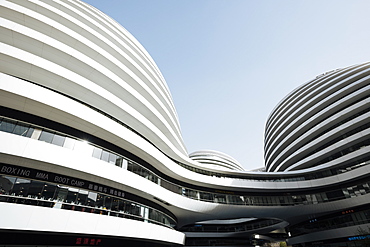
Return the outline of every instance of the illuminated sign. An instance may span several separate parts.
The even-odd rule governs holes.
[[[354,210],[345,210],[347,211],[342,211],[342,214],[345,214],[354,213]]]
[[[370,235],[362,235],[364,236],[349,237],[348,240],[351,241],[362,240],[366,239],[370,239]]]
[[[78,245],[86,245],[95,246],[99,245],[102,241],[101,239],[93,238],[82,238],[78,237],[77,239],[76,237],[76,240],[75,244]]]

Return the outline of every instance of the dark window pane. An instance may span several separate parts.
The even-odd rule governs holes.
[[[104,204],[104,209],[109,209],[107,210],[111,209],[113,200],[112,201],[112,197],[108,196],[106,196]]]
[[[30,138],[32,136],[34,129],[35,128],[29,127],[27,133],[26,132],[25,136]]]
[[[121,204],[122,204],[121,200],[117,199],[113,199],[111,210],[118,211],[119,211],[120,205]]]
[[[44,184],[46,183],[37,181],[31,181],[29,188],[28,195],[29,196],[36,198],[41,198],[41,194],[43,190]]]
[[[45,184],[44,189],[43,187],[42,197],[46,200],[50,200],[48,199],[54,200],[56,195],[55,195],[57,190],[57,186],[52,184]]]
[[[0,131],[11,133],[12,133],[15,127],[16,123],[15,121],[10,120],[6,120],[4,119],[0,126]]]
[[[59,202],[60,201],[64,202],[67,196],[68,192],[68,188],[66,187],[62,187],[58,186],[58,188],[56,192],[56,198]]]
[[[25,179],[17,178],[15,185],[13,187],[12,193],[13,193],[17,196],[27,196],[29,187],[31,182],[30,180]]]
[[[88,194],[87,201],[87,205],[93,207],[95,207],[97,199],[97,193],[93,192],[89,192]]]
[[[0,194],[11,194],[11,191],[15,182],[16,178],[14,177],[4,176],[0,176]]]
[[[115,164],[117,166],[122,167],[122,165],[123,157],[117,156],[117,158]]]
[[[128,165],[127,170],[133,172],[134,168],[134,164],[132,162],[128,161]]]
[[[22,136],[26,136],[27,133],[29,128],[28,126],[18,123],[15,127],[13,131],[13,134],[21,135]]]
[[[53,138],[52,143],[53,144],[60,146],[63,146],[65,139],[65,137],[57,134],[55,134]]]
[[[70,188],[69,187],[68,191],[65,201],[65,202],[70,203],[76,203],[77,199],[78,189]]]
[[[97,194],[96,205],[96,207],[103,208],[104,206],[105,195],[99,194]]]
[[[86,203],[88,196],[88,191],[83,190],[79,190],[79,192],[77,198],[77,203],[82,205],[86,205]]]
[[[40,141],[44,141],[48,143],[51,143],[53,138],[54,134],[47,131],[43,130],[41,134],[40,135],[39,139]]]

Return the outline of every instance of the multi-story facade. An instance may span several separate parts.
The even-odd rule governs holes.
[[[245,172],[236,160],[225,154],[213,151],[201,151],[188,154],[182,139],[176,112],[165,80],[151,57],[135,38],[116,22],[98,10],[78,0],[51,1],[47,0],[30,1],[2,0],[0,6],[0,246],[7,246],[251,246],[286,240],[292,246],[357,246],[369,240],[369,205],[370,201],[369,148],[370,64],[362,64],[325,73],[295,90],[274,109],[266,124],[265,143],[266,172]]]

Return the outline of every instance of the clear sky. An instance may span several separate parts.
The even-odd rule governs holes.
[[[151,55],[163,74],[168,84],[178,113],[184,141],[189,153],[198,150],[209,149],[223,152],[235,158],[248,170],[264,166],[263,154],[264,125],[273,108],[292,90],[322,73],[334,69],[365,62],[370,60],[370,1],[362,0],[219,0],[87,0],[85,1],[111,16],[135,36]]]

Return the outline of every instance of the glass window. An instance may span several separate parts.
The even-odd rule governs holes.
[[[0,194],[4,194],[8,195],[11,194],[11,189],[12,191],[13,186],[15,183],[16,178],[14,177],[4,176],[0,176]]]
[[[102,149],[100,148],[94,147],[92,156],[95,158],[100,159],[102,151]]]
[[[141,209],[140,205],[139,205],[132,203],[131,204],[131,209],[130,213],[134,215],[141,216]]]
[[[25,124],[18,123],[15,127],[13,131],[13,134],[17,134],[18,135],[30,137],[32,135],[33,129],[28,126],[29,125],[23,125]]]
[[[200,194],[200,199],[206,201],[213,201],[213,195],[212,197],[211,193],[202,192],[198,193]]]
[[[122,204],[122,201],[118,199],[114,198],[112,202],[112,205],[111,210],[118,211],[120,211],[120,204]]]
[[[112,208],[112,204],[113,202],[112,197],[108,196],[105,197],[104,208],[109,210],[110,209]]]
[[[30,138],[31,138],[32,135],[34,131],[34,128],[30,127],[29,126],[27,133],[23,136]]]
[[[226,196],[224,195],[219,194],[215,194],[215,202],[218,203],[226,203]]]
[[[134,166],[133,162],[129,161],[128,162],[127,170],[133,172],[134,168]]]
[[[30,180],[26,179],[17,178],[15,183],[13,187],[12,193],[17,196],[23,196],[23,197],[27,196],[29,187],[31,182]]]
[[[68,192],[66,197],[65,202],[70,203],[77,203],[77,199],[78,189],[72,188],[68,188]]]
[[[128,169],[128,161],[124,158],[122,158],[122,160],[121,167],[125,169]]]
[[[116,155],[112,153],[110,153],[109,156],[109,163],[111,164],[115,164],[116,163],[117,155]]]
[[[58,201],[65,201],[66,198],[68,193],[68,187],[58,186],[56,187],[58,187],[57,191],[56,198]]]
[[[65,137],[58,134],[55,134],[52,141],[52,144],[60,146],[63,146],[65,139]]]
[[[41,134],[40,135],[39,139],[40,141],[44,141],[48,143],[51,143],[54,135],[53,133],[43,130]]]
[[[0,131],[11,133],[12,133],[16,125],[16,121],[10,120],[6,120],[4,118],[0,125]]]
[[[119,204],[118,211],[120,212],[124,212],[125,208],[125,201],[121,200],[118,201],[120,201]]]
[[[66,137],[64,142],[63,147],[70,149],[74,149],[74,147],[76,140],[69,137]]]
[[[86,202],[88,198],[88,193],[90,192],[83,190],[80,189],[77,196],[77,200],[76,200],[78,204],[85,205],[86,205]]]
[[[97,193],[93,192],[89,192],[87,198],[87,205],[93,207],[97,206],[96,205],[97,197]]]
[[[123,157],[119,156],[118,155],[115,163],[116,166],[121,167],[122,167],[123,159]]]
[[[104,202],[105,196],[101,194],[97,194],[96,207],[103,208],[105,207]]]
[[[42,198],[43,196],[45,200],[54,200],[55,198],[55,194],[57,190],[57,186],[55,185],[46,183],[43,189],[42,194]]]
[[[101,160],[108,162],[109,156],[109,152],[108,152],[104,150],[102,151]]]
[[[45,183],[43,182],[35,181],[31,181],[29,188],[28,194],[29,198],[30,196],[34,198],[41,198],[41,196],[44,186]]]
[[[125,212],[124,213],[128,214],[130,211],[130,206],[131,204],[129,202],[125,201],[123,201],[122,208],[121,210]]]

